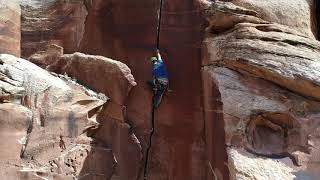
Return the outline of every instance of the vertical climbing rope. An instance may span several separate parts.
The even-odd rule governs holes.
[[[151,120],[151,130],[150,135],[148,140],[149,142],[146,152],[146,154],[144,166],[144,180],[147,180],[147,176],[148,172],[147,171],[149,159],[149,155],[152,144],[152,138],[155,132],[155,106],[154,108],[156,92],[154,92],[152,99],[152,103]],[[158,14],[157,34],[156,37],[156,50],[159,50],[160,46],[160,32],[161,24],[162,12],[163,0],[160,0],[160,6]]]
[[[160,38],[161,22],[162,14],[163,0],[160,0],[160,6],[158,15],[158,19],[157,32],[156,40],[157,46],[157,50],[161,49],[160,48]]]

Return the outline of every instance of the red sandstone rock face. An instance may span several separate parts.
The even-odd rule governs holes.
[[[83,37],[85,23],[87,12],[84,1],[74,1],[52,0],[43,1],[41,0],[21,0],[22,14],[21,34],[22,36],[22,57],[27,57],[39,51],[45,50],[47,45],[53,43],[64,47],[66,52],[73,52],[77,51],[80,45],[80,42]]]
[[[315,0],[296,0],[292,1],[280,0],[268,0],[263,2],[259,2],[254,0],[234,0],[231,2],[242,7],[253,10],[257,12],[257,16],[267,21],[284,25],[288,26],[311,38],[315,38],[316,31],[314,25],[315,25],[313,20],[314,16],[313,11],[315,6],[314,4]]]
[[[106,96],[99,96],[94,92],[79,85],[67,77],[61,76],[57,77],[27,61],[10,55],[0,54],[0,88],[1,86],[0,95],[1,99],[0,104],[0,113],[1,137],[5,140],[0,144],[1,154],[1,161],[0,165],[2,170],[0,174],[1,178],[6,179],[29,179],[42,178],[46,177],[52,179],[71,179],[76,176],[90,172],[99,171],[86,166],[106,166],[111,167],[107,170],[112,174],[113,161],[113,155],[110,149],[96,145],[91,145],[92,141],[91,139],[81,135],[84,130],[98,126],[96,118],[106,100]],[[103,158],[97,159],[93,164],[90,160],[100,155],[109,160],[107,165]],[[107,177],[108,171],[104,171]]]
[[[216,164],[221,168],[221,174],[227,178],[226,167],[222,165],[226,160],[225,156],[216,155],[220,163],[214,163],[212,159],[208,161],[206,157],[212,154],[219,154],[224,151],[223,143],[218,146],[222,147],[215,153],[213,148],[206,153],[205,141],[209,139],[203,138],[205,125],[203,119],[201,107],[200,68],[202,33],[204,29],[204,20],[201,16],[203,11],[202,6],[203,1],[172,1],[164,3],[163,17],[160,42],[162,52],[169,69],[174,92],[164,99],[162,106],[156,113],[156,131],[151,149],[150,161],[148,165],[149,178],[171,179],[198,179],[211,178],[212,174],[207,170]],[[138,138],[142,145],[143,152],[145,152],[150,131],[151,109],[151,93],[145,83],[150,78],[150,65],[147,60],[154,52],[156,35],[157,13],[159,6],[159,1],[147,1],[139,3],[132,3],[125,1],[104,1],[94,0],[87,3],[88,14],[84,33],[80,45],[80,51],[92,54],[97,54],[120,59],[129,66],[139,85],[134,89],[125,105],[127,106],[125,122],[130,124],[134,133]],[[101,88],[101,83],[92,81],[91,77],[81,73],[70,65],[67,69],[62,70],[58,68],[58,72],[65,72],[82,81],[90,87],[100,86],[100,91],[116,92],[105,87]],[[112,127],[122,125],[113,120],[103,120],[111,124],[105,127]],[[125,169],[120,167],[120,176],[128,177]],[[134,174],[142,175],[143,170],[137,169]],[[139,161],[136,166],[142,167],[143,163]],[[177,72],[176,67],[182,69]],[[212,147],[211,141],[208,146]],[[105,143],[110,145],[110,141]],[[122,146],[123,151],[126,146]]]
[[[136,85],[135,79],[133,77],[129,68],[122,63],[105,58],[101,56],[90,56],[77,53],[73,55],[64,55],[53,64],[47,67],[48,69],[62,74],[66,73],[99,92],[106,94],[111,98],[109,103],[103,109],[97,120],[102,126],[98,131],[95,131],[93,137],[107,147],[111,147],[117,162],[116,166],[118,175],[123,179],[137,179],[139,175],[142,165],[142,152],[140,143],[135,134],[130,131],[130,126],[126,121],[126,106],[127,97],[132,87]],[[92,76],[96,76],[96,78],[92,78]]]
[[[17,0],[8,1],[4,0],[0,0],[0,17],[1,15],[0,24],[0,33],[1,31],[0,40],[0,53],[6,53],[18,56],[20,56],[20,16],[21,12],[19,4]]]
[[[214,152],[206,150],[205,126],[202,112],[201,79],[200,71],[201,67],[199,61],[201,57],[201,45],[204,26],[204,21],[202,17],[203,8],[199,1],[165,1],[163,12],[163,17],[160,42],[169,71],[172,84],[173,93],[168,96],[164,101],[161,108],[156,113],[156,132],[154,140],[155,144],[152,150],[152,161],[153,169],[151,165],[151,177],[155,179],[162,177],[161,179],[212,179],[212,174],[208,171],[210,162],[207,158]],[[221,160],[223,161],[223,154],[221,154]],[[228,174],[221,170],[226,175]]]
[[[149,166],[150,172],[150,178],[162,178],[187,179],[185,178],[201,179],[205,177],[208,166],[205,157],[205,142],[203,138],[204,126],[201,109],[200,62],[201,55],[200,50],[204,20],[201,16],[202,10],[201,3],[197,1],[184,2],[172,1],[164,4],[162,28],[161,33],[161,48],[171,75],[172,87],[174,91],[170,96],[164,99],[163,105],[156,113],[156,132],[153,142]],[[150,65],[147,60],[154,52],[156,35],[157,13],[159,6],[159,1],[148,1],[131,3],[127,1],[102,1],[96,0],[87,3],[88,13],[85,30],[80,46],[80,50],[85,53],[102,55],[122,60],[131,68],[138,85],[130,95],[130,99],[126,102],[127,108],[127,116],[125,122],[130,124],[142,145],[143,151],[146,151],[148,137],[150,132],[151,108],[151,93],[145,82],[151,78]],[[80,71],[73,67],[75,69],[64,69],[67,73],[80,80],[85,79],[84,83],[91,87],[98,86],[99,82],[93,82],[90,76],[79,73]],[[112,90],[105,87],[102,91],[116,92],[116,89]],[[181,66],[181,71],[174,70],[177,66]],[[141,169],[137,173],[141,175],[143,171]],[[123,101],[117,102],[122,105]],[[144,164],[139,162],[140,166]]]
[[[201,17],[201,7],[199,1],[165,1],[163,12],[163,17],[160,42],[162,52],[170,73],[173,91],[169,96],[164,98],[162,105],[157,111],[155,116],[156,126],[148,169],[149,169],[148,179],[204,179],[206,175],[207,162],[205,156],[204,123],[201,110],[200,65],[199,61],[201,57],[200,49],[204,21]],[[151,112],[151,93],[145,83],[150,78],[150,65],[146,59],[154,53],[156,34],[157,16],[156,12],[159,7],[159,1],[151,1],[131,2],[119,0],[119,1],[93,1],[88,17],[86,31],[81,50],[88,53],[101,54],[122,60],[130,67],[139,85],[133,91],[128,102],[127,113],[127,120],[132,126],[133,130],[142,144],[143,149],[146,150],[148,136],[150,132]]]
[[[109,171],[114,176],[118,176],[123,179],[137,179],[141,172],[142,166],[142,151],[140,143],[135,134],[130,130],[131,126],[126,122],[126,106],[127,98],[133,86],[137,85],[133,77],[129,68],[123,63],[99,56],[86,55],[79,53],[64,55],[57,49],[59,51],[53,51],[49,48],[47,55],[40,54],[32,56],[31,61],[41,65],[51,71],[62,74],[66,73],[71,77],[97,91],[106,94],[111,99],[104,107],[98,117],[97,121],[100,125],[100,128],[89,131],[89,135],[93,137],[101,145],[111,148],[116,160],[115,167],[117,172]],[[93,178],[94,174],[90,174],[85,178]],[[112,160],[106,163],[112,164]],[[95,160],[89,159],[90,162]]]
[[[216,2],[212,4],[204,0],[164,0],[162,26],[160,36],[161,51],[169,70],[172,92],[164,98],[160,108],[155,112],[155,128],[147,170],[149,179],[165,180],[206,179],[229,179],[238,179],[245,178],[286,179],[310,177],[314,178],[319,176],[314,163],[319,161],[317,148],[318,144],[319,90],[319,43],[313,38],[312,9],[313,3],[307,0],[285,1],[267,1],[259,3],[251,0],[236,0],[231,3]],[[16,126],[3,126],[3,137],[10,139],[10,143],[0,145],[14,148],[14,153],[2,151],[10,156],[0,157],[7,162],[12,158],[14,162],[20,163],[17,156],[20,145],[13,142],[17,135],[26,136],[25,126],[24,122],[30,121],[30,113],[39,117],[39,125],[30,137],[30,143],[25,152],[31,160],[35,158],[39,165],[32,161],[30,166],[14,167],[8,163],[0,165],[9,169],[0,175],[8,177],[10,173],[17,177],[17,171],[23,169],[23,180],[37,176],[48,177],[53,179],[77,177],[83,179],[141,179],[144,171],[144,160],[151,128],[151,92],[145,82],[151,79],[149,57],[154,54],[159,0],[147,0],[136,2],[121,0],[61,1],[22,0],[22,55],[38,65],[60,74],[67,74],[82,84],[98,92],[104,93],[111,99],[97,112],[96,105],[77,85],[66,83],[72,92],[83,92],[76,95],[76,102],[70,101],[62,102],[54,106],[47,102],[55,99],[57,93],[64,94],[63,88],[41,92],[38,105],[38,96],[24,99],[25,104],[0,104],[0,122],[7,122],[10,116],[16,116],[15,121],[21,122]],[[19,95],[22,88],[7,74],[0,87],[5,89],[0,97],[1,103],[11,100],[11,94]],[[79,51],[89,54],[101,55],[120,60],[128,65],[100,56],[85,55],[81,53],[63,55],[62,47],[67,54]],[[204,7],[209,22],[204,43],[202,45],[205,28]],[[78,134],[86,129],[92,140]],[[90,118],[93,112],[93,123],[86,126],[87,114]],[[35,73],[31,79],[34,84],[41,85]],[[264,159],[259,156],[283,158],[280,163],[270,158]],[[32,96],[35,85],[28,83],[29,92]],[[10,49],[15,40],[4,48]],[[19,21],[5,14],[12,21]],[[68,155],[60,154],[60,148]],[[13,128],[12,133],[5,130]],[[50,168],[51,173],[43,168]]]
[[[156,124],[157,128],[154,140],[148,169],[151,169],[150,178],[158,177],[164,179],[170,178],[179,179],[191,178],[200,179],[205,178],[207,165],[205,158],[205,141],[202,137],[204,130],[204,126],[200,104],[201,100],[200,89],[200,48],[204,21],[201,17],[202,8],[199,1],[184,2],[173,1],[164,3],[163,24],[161,35],[161,47],[167,64],[172,77],[172,87],[174,91],[169,97],[164,99],[163,105],[156,114]],[[159,6],[159,1],[147,1],[136,3],[125,1],[102,1],[94,0],[87,3],[88,12],[85,29],[80,45],[80,51],[90,54],[102,55],[122,60],[131,68],[138,85],[130,95],[130,99],[126,102],[127,108],[127,117],[125,121],[130,124],[142,145],[143,151],[145,151],[150,130],[151,106],[151,92],[144,83],[151,78],[150,65],[147,60],[154,52],[156,35],[157,13]],[[84,83],[90,87],[97,86],[102,83],[92,82],[92,77],[80,73],[75,69],[69,72],[70,68],[65,72],[80,80],[85,79]],[[182,71],[175,71],[175,66],[181,66]],[[116,92],[107,88],[103,88],[103,91]],[[137,173],[141,175],[143,171],[139,169]],[[138,162],[141,167],[144,163]],[[188,55],[181,52],[189,52]],[[28,25],[27,20],[24,26]],[[25,49],[26,53],[31,52]],[[36,26],[31,24],[31,28]],[[160,146],[163,150],[159,151]]]
[[[302,4],[306,6],[296,6],[287,1],[276,1],[281,4],[288,4],[279,9],[267,8],[276,5],[268,1],[257,4],[249,0],[235,1],[235,4],[218,1],[212,3],[208,11],[209,27],[207,31],[204,47],[205,54],[203,64],[203,81],[206,104],[212,112],[205,113],[218,117],[223,123],[225,134],[225,142],[228,154],[228,165],[231,179],[318,179],[319,174],[315,169],[319,168],[315,162],[319,162],[317,144],[319,140],[315,140],[319,133],[318,121],[319,113],[319,92],[320,88],[318,80],[320,76],[319,67],[319,42],[314,40],[313,35],[307,35],[312,29],[307,23],[298,24],[311,16],[308,8],[302,11],[301,8],[310,5],[310,1],[297,1],[297,4]],[[298,12],[300,19],[292,22],[290,18],[296,16],[291,11]],[[211,104],[209,99],[214,99],[215,103]],[[255,11],[257,7],[260,11]]]
[[[112,102],[119,105],[124,105],[127,97],[133,86],[136,86],[137,84],[131,73],[131,70],[124,64],[118,61],[113,60],[106,58],[102,56],[97,56],[87,55],[80,53],[77,53],[69,55],[63,55],[59,57],[56,61],[48,66],[47,67],[48,70],[61,74],[67,73],[70,76],[77,79],[80,83],[87,84],[91,88],[98,92],[102,92],[112,98]],[[97,77],[92,78],[93,74]]]

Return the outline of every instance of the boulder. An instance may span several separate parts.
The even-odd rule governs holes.
[[[255,156],[245,151],[241,150],[233,149],[228,150],[229,158],[229,162],[230,166],[229,167],[231,175],[231,179],[246,179],[250,180],[257,179],[274,179],[291,180],[296,177],[292,174],[293,170],[289,165],[285,164],[285,160],[281,161],[263,158]]]
[[[239,7],[231,3],[216,1],[208,12],[210,14],[208,19],[213,25],[209,26],[208,30],[212,32],[216,32],[220,30],[228,30],[232,28],[231,32],[219,35],[209,36],[205,39],[206,46],[211,50],[207,50],[209,57],[203,63],[204,65],[217,64],[222,64],[232,69],[237,69],[237,71],[247,72],[254,75],[276,83],[298,93],[315,98],[319,99],[320,97],[318,80],[320,63],[318,55],[320,43],[312,38],[305,37],[299,32],[288,26],[283,26],[275,22],[271,22],[261,19],[256,12]],[[226,19],[227,24],[233,24],[227,27],[221,25],[218,21],[218,25],[214,25],[217,21],[217,17],[222,16],[216,12],[222,13],[226,17],[232,16],[232,18]],[[236,21],[235,19],[242,19]]]
[[[232,3],[238,6],[249,9],[253,11],[257,12],[257,16],[267,21],[279,24],[284,25],[298,31],[304,35],[310,37],[308,38],[314,39],[317,34],[316,26],[315,7],[315,1],[311,0],[295,0],[291,1],[283,0],[269,0],[261,2],[253,0],[233,0]]]
[[[319,90],[320,62],[318,57],[320,44],[315,39],[312,33],[313,29],[310,19],[311,10],[315,6],[308,1],[296,1],[295,3],[286,1],[267,1],[259,3],[251,1],[240,1],[225,2],[219,1],[212,2],[206,13],[209,22],[203,47],[204,54],[203,59],[202,77],[204,94],[204,112],[207,133],[208,151],[212,151],[211,159],[212,165],[212,172],[217,178],[225,165],[229,168],[230,179],[315,179],[320,175],[317,171],[319,159],[317,150],[319,126],[318,118],[320,114]],[[221,152],[225,152],[227,157],[222,161]],[[215,147],[219,142],[220,151]],[[221,128],[212,128],[213,124]]]
[[[207,105],[205,114],[221,118],[211,119],[207,119],[208,123],[218,121],[223,121],[224,129],[220,134],[225,138],[224,142],[228,148],[229,170],[231,165],[236,170],[230,170],[231,179],[241,179],[242,173],[251,173],[250,178],[264,179],[268,176],[274,176],[265,165],[265,175],[258,177],[260,172],[256,172],[255,167],[247,164],[243,157],[256,161],[254,157],[258,157],[257,162],[266,160],[276,162],[279,160],[283,161],[284,165],[290,167],[290,173],[286,175],[284,179],[291,179],[292,176],[296,177],[299,173],[306,177],[316,177],[314,162],[319,162],[316,145],[319,141],[315,139],[319,132],[318,123],[320,103],[295,94],[272,83],[225,68],[217,67],[207,67],[203,69],[203,74],[205,81],[205,98],[210,99],[214,98],[220,105],[214,106]],[[216,87],[220,95],[218,97],[213,91]],[[241,157],[233,154],[240,153]],[[240,162],[246,165],[239,165]],[[282,176],[279,170],[279,177]]]
[[[46,67],[49,70],[61,74],[67,73],[71,77],[77,79],[79,82],[87,85],[98,92],[102,92],[112,99],[111,101],[116,104],[124,105],[127,96],[132,88],[137,85],[133,76],[130,69],[124,63],[100,56],[87,55],[80,53],[76,53],[72,54],[67,54],[60,57],[53,63]]]
[[[257,24],[245,23],[239,23],[233,28],[232,32],[220,36],[208,37],[206,40],[207,46],[210,50],[209,55],[209,61],[204,63],[205,65],[218,64],[235,70],[252,74],[257,77],[270,81],[303,95],[311,97],[316,99],[320,99],[320,83],[319,79],[320,73],[320,60],[319,62],[320,43],[316,40],[300,36],[293,31],[291,31],[288,27],[284,27],[278,24]]]
[[[141,172],[142,164],[142,152],[140,143],[135,134],[130,129],[132,128],[127,119],[126,112],[126,105],[128,96],[132,88],[137,85],[130,69],[123,63],[101,56],[86,55],[81,53],[67,54],[63,55],[55,52],[62,52],[60,51],[52,51],[50,47],[47,52],[33,55],[31,61],[38,63],[45,67],[49,70],[61,74],[67,74],[82,84],[83,84],[98,92],[106,94],[111,99],[104,107],[98,117],[97,121],[101,126],[101,127],[90,132],[91,135],[105,146],[111,148],[115,155],[116,165],[117,171],[113,173],[124,179],[137,179]]]
[[[71,179],[78,176],[82,172],[86,172],[86,163],[93,163],[89,159],[93,156],[98,156],[93,154],[104,154],[106,162],[100,162],[104,159],[99,158],[96,162],[97,164],[102,163],[107,167],[110,175],[113,171],[114,161],[112,150],[103,151],[106,147],[92,144],[92,139],[86,137],[82,134],[88,129],[97,128],[99,124],[96,119],[103,105],[107,102],[107,97],[102,94],[98,94],[87,88],[78,84],[68,77],[63,75],[51,74],[47,71],[33,64],[26,60],[15,57],[11,55],[0,54],[0,73],[1,77],[0,84],[0,96],[4,97],[0,104],[0,108],[2,129],[1,138],[10,139],[5,143],[1,143],[1,154],[2,160],[1,167],[7,170],[0,174],[2,178],[23,179],[46,178],[59,177],[63,179]]]

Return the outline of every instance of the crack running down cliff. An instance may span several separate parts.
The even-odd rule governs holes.
[[[148,144],[149,142],[146,152],[146,154],[144,166],[144,178],[145,180],[147,179],[148,171],[147,171],[149,159],[149,155],[152,144],[152,138],[155,132],[155,109],[154,105],[155,99],[155,91],[154,94],[152,98],[152,104],[151,125],[151,129]],[[160,0],[160,5],[158,13],[158,22],[157,27],[156,44],[156,49],[159,50],[160,46],[160,34],[161,22],[162,12],[163,0]]]

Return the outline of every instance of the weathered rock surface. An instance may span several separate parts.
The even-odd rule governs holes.
[[[241,7],[249,9],[256,12],[257,17],[266,20],[266,21],[288,26],[292,29],[296,30],[310,38],[314,38],[316,34],[315,23],[315,17],[314,15],[315,5],[313,0],[296,0],[292,1],[282,0],[269,0],[261,2],[253,0],[233,0],[232,3]]]
[[[299,36],[286,27],[275,24],[265,24],[239,23],[234,27],[230,33],[214,37],[210,37],[206,39],[207,45],[211,50],[208,64],[217,64],[228,67],[235,70],[249,73],[267,80],[275,82],[279,85],[306,96],[320,99],[320,58],[319,54],[320,50],[320,43],[315,40]]]
[[[142,152],[140,143],[135,134],[130,130],[131,126],[128,124],[126,112],[126,108],[127,98],[132,88],[137,85],[131,73],[131,71],[124,63],[100,56],[87,55],[78,53],[60,56],[55,62],[47,67],[50,70],[62,74],[66,73],[77,80],[98,92],[101,92],[107,95],[110,99],[109,103],[104,108],[98,120],[102,127],[92,136],[102,142],[107,146],[112,148],[118,163],[118,175],[123,179],[137,179],[141,172],[142,164]]]
[[[294,170],[283,162],[259,157],[257,157],[247,152],[240,150],[230,149],[228,153],[229,155],[229,160],[231,165],[229,168],[232,176],[231,179],[245,179],[249,180],[254,179],[274,179],[291,180],[296,177],[292,174]]]
[[[205,143],[202,137],[204,130],[200,105],[201,97],[200,78],[201,54],[200,49],[205,20],[201,15],[203,10],[203,1],[186,1],[176,0],[164,3],[161,33],[161,46],[165,60],[169,68],[172,84],[173,93],[168,97],[164,98],[163,105],[156,114],[156,133],[154,138],[148,165],[149,179],[166,179],[170,178],[177,179],[205,179],[208,164],[205,158]],[[127,117],[125,122],[130,124],[131,129],[141,144],[143,153],[146,153],[151,126],[151,103],[152,93],[145,82],[151,79],[150,62],[146,60],[154,53],[156,34],[156,28],[158,21],[157,13],[160,1],[154,0],[131,2],[125,0],[113,1],[94,0],[87,2],[87,9],[88,13],[85,24],[85,28],[79,51],[89,54],[100,55],[120,60],[129,66],[138,83],[126,101],[126,111]],[[85,79],[83,83],[96,91],[112,91],[106,86],[102,87],[103,78],[94,83],[93,78],[70,66],[66,70],[69,75],[81,81]],[[144,166],[144,161],[136,161],[130,170]],[[110,103],[114,99],[110,93],[105,94],[111,98]],[[120,100],[120,106],[116,104],[114,110],[123,105]],[[181,67],[181,71],[175,71],[175,67]],[[139,173],[140,177],[145,169],[140,169]],[[126,151],[127,147],[122,146],[122,151]],[[95,86],[101,88],[97,90]],[[69,70],[75,74],[70,73]]]
[[[92,136],[101,143],[113,150],[117,162],[115,176],[118,176],[123,179],[137,179],[141,172],[142,166],[142,151],[140,143],[135,134],[130,129],[131,127],[128,123],[126,115],[126,108],[127,98],[132,88],[137,85],[129,68],[121,62],[100,56],[85,55],[81,53],[67,54],[63,55],[62,51],[56,46],[50,46],[47,52],[41,52],[32,56],[30,60],[52,71],[61,74],[67,74],[78,81],[97,91],[105,94],[111,99],[104,107],[97,120],[101,124],[101,128],[98,129],[91,132]]]
[[[18,0],[1,0],[0,3],[0,17],[1,15],[0,22],[0,53],[5,53],[12,54],[18,56],[20,56],[20,40],[21,36],[20,29],[20,23],[21,11]]]
[[[320,43],[314,38],[318,30],[316,22],[314,0],[275,0],[259,1],[249,0],[217,1],[195,0],[190,1],[180,0],[164,1],[160,34],[160,48],[170,74],[172,93],[164,97],[161,107],[155,113],[155,129],[146,170],[144,166],[151,130],[151,91],[145,82],[151,79],[149,57],[154,53],[159,5],[159,0],[145,0],[136,2],[125,0],[45,0],[21,0],[22,14],[22,57],[29,57],[30,61],[48,70],[70,76],[51,74],[23,60],[1,54],[0,73],[0,111],[1,137],[8,139],[10,143],[0,143],[1,168],[6,170],[0,173],[2,177],[17,179],[141,179],[145,169],[149,179],[165,180],[206,179],[319,179],[319,125],[318,120],[320,115],[319,60]],[[15,25],[6,26],[0,33],[0,43],[10,41],[2,46],[4,52],[19,55],[19,18],[19,6],[11,6],[12,0],[0,12]],[[110,98],[106,104],[100,95],[83,87],[83,85]],[[125,64],[105,57],[121,60]],[[85,130],[87,135],[80,135]]]
[[[168,97],[164,98],[162,107],[156,112],[156,132],[151,144],[153,144],[148,165],[148,179],[205,179],[208,164],[205,158],[205,143],[203,137],[204,130],[200,105],[201,96],[200,79],[200,68],[202,33],[204,29],[204,20],[201,16],[202,10],[202,1],[195,0],[191,1],[173,0],[164,3],[161,33],[161,49],[169,70],[172,84],[173,93]],[[114,1],[92,0],[87,4],[88,12],[84,36],[80,44],[80,51],[88,54],[101,55],[120,60],[129,66],[138,84],[132,91],[127,101],[127,116],[126,120],[131,126],[132,131],[140,141],[144,154],[147,148],[151,127],[151,103],[152,93],[145,82],[151,79],[150,63],[147,59],[154,53],[156,36],[157,16],[160,0],[145,0],[136,2],[124,0]],[[140,166],[144,167],[143,162],[136,162]],[[178,72],[175,67],[182,67]],[[143,173],[143,168],[140,172],[140,178]],[[93,87],[88,83],[88,87]]]
[[[130,70],[128,66],[118,61],[113,60],[102,56],[97,56],[87,55],[80,53],[74,53],[76,54],[64,55],[60,57],[53,63],[46,67],[49,70],[61,74],[67,73],[70,76],[87,85],[91,88],[99,92],[105,93],[112,98],[112,102],[116,104],[124,105],[127,96],[132,88],[137,85]],[[94,73],[98,77],[93,78]],[[114,83],[118,81],[120,83]]]
[[[292,159],[291,164],[295,164],[295,167],[291,167],[293,177],[299,170],[303,169],[307,172],[312,170],[311,164],[319,161],[317,145],[318,141],[315,138],[319,132],[319,123],[318,118],[320,114],[320,103],[296,95],[269,82],[261,80],[224,68],[220,68],[210,67],[203,70],[206,84],[209,91],[214,84],[218,89],[220,93],[220,97],[215,96],[218,102],[224,103],[214,109],[216,114],[221,114],[221,118],[224,122],[225,138],[226,145],[233,149],[242,148],[255,155],[271,158],[275,162],[274,158],[279,159],[287,157]],[[207,89],[206,97],[213,97]],[[239,164],[230,164],[238,168]],[[231,158],[238,161],[236,156]],[[237,174],[230,174],[236,177]],[[209,82],[211,78],[214,82]],[[229,153],[229,163],[231,157]],[[244,165],[248,162],[243,161]],[[311,166],[311,170],[307,169]],[[241,174],[241,170],[237,170]],[[308,176],[315,177],[309,174]],[[244,171],[251,171],[249,169]]]
[[[311,34],[311,24],[301,23],[302,17],[310,18],[310,11],[304,11],[297,13],[299,9],[305,7],[295,5],[290,2],[279,1],[271,5],[287,4],[277,11],[273,8],[269,8],[272,1],[268,1],[258,4],[252,1],[241,1],[225,2],[217,1],[212,3],[207,13],[209,22],[207,30],[207,36],[204,42],[204,53],[202,74],[203,79],[206,125],[216,124],[225,130],[219,134],[213,134],[215,140],[224,133],[224,140],[217,141],[226,143],[228,155],[228,165],[231,179],[317,179],[320,174],[314,169],[319,169],[318,143],[320,106],[319,95],[320,90],[318,81],[320,76],[319,43]],[[299,15],[301,19],[293,21],[293,11]],[[297,4],[313,5],[308,1],[298,1]],[[217,177],[219,172],[215,165],[213,169]],[[212,160],[217,163],[217,158]]]
[[[62,0],[20,0],[20,2],[22,13],[21,31],[22,39],[22,57],[27,57],[41,50],[45,50],[47,45],[53,43],[62,46],[68,53],[77,51],[80,45],[80,41],[82,40],[84,32],[86,16],[87,16],[87,11],[85,3],[87,1],[79,0],[68,1]]]
[[[89,138],[85,138],[81,133],[88,128],[95,127],[99,125],[96,118],[106,100],[105,95],[99,95],[79,85],[67,78],[62,79],[49,73],[24,59],[20,59],[10,55],[0,54],[0,94],[1,100],[0,102],[1,138],[9,140],[0,144],[1,145],[1,178],[10,179],[37,179],[35,178],[71,179],[77,176],[82,172],[90,170],[85,168],[93,160],[87,161],[86,158],[102,155],[110,161],[103,162],[104,159],[98,158],[93,165],[100,166],[109,164],[109,177],[113,170],[113,154],[111,150],[102,151],[105,147],[100,148],[94,145],[91,147]]]

